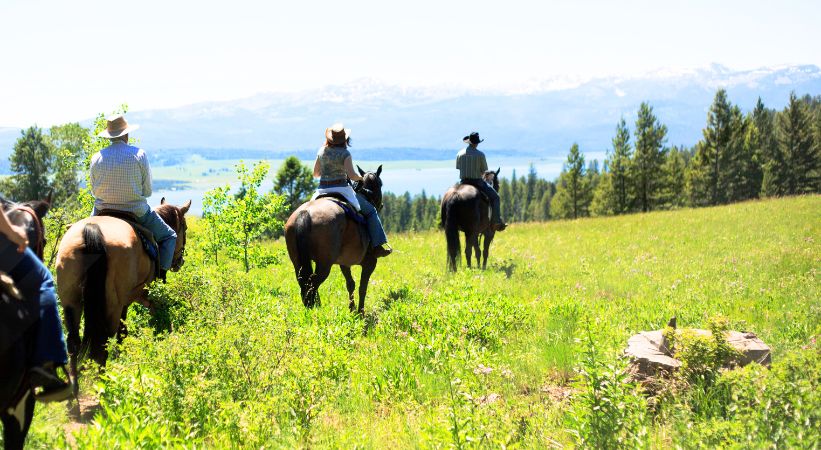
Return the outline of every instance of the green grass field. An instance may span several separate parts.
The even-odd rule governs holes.
[[[445,237],[439,232],[390,236],[396,253],[380,262],[371,283],[364,319],[349,315],[343,277],[336,269],[320,291],[322,307],[304,310],[287,256],[280,265],[243,274],[234,261],[219,269],[202,261],[203,253],[189,247],[185,268],[152,294],[169,308],[163,315],[151,319],[142,307],[132,307],[129,338],[112,355],[104,376],[83,378],[84,404],[93,411],[81,424],[70,421],[63,405],[39,406],[30,440],[32,447],[143,448],[170,447],[459,448],[596,446],[598,441],[576,437],[595,420],[629,421],[617,441],[624,447],[816,447],[821,445],[821,353],[815,340],[821,331],[821,196],[750,202],[722,207],[559,222],[513,225],[493,242],[488,271],[461,269],[455,276],[445,272]],[[638,331],[662,328],[673,314],[681,327],[706,327],[711,317],[726,316],[732,329],[753,331],[773,348],[774,367],[768,371],[751,368],[720,374],[715,386],[692,386],[649,400],[626,384],[621,391],[605,385],[602,392],[616,392],[606,416],[584,400],[593,383],[590,373],[600,369],[618,380],[619,356],[628,337]],[[195,223],[187,240],[192,247],[200,237]],[[283,242],[269,244],[284,251]]]

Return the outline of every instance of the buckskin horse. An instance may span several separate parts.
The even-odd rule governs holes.
[[[56,260],[56,278],[59,298],[63,308],[65,325],[68,332],[67,342],[70,359],[69,372],[75,384],[75,395],[79,387],[77,365],[79,356],[89,356],[103,368],[108,355],[106,347],[108,339],[115,336],[122,340],[126,332],[123,322],[130,304],[136,301],[148,303],[146,286],[155,279],[155,264],[143,248],[141,240],[129,223],[117,217],[105,216],[93,216],[74,223],[65,234],[60,243]],[[185,216],[191,205],[191,201],[180,207],[166,203],[164,197],[154,210],[177,234],[177,238],[171,270],[176,272],[183,265],[187,226]],[[84,313],[85,324],[81,343],[79,326]]]
[[[36,337],[36,326],[39,319],[39,304],[22,298],[15,287],[12,278],[0,274],[0,325],[4,328],[0,334],[0,421],[3,425],[3,440],[5,449],[22,449],[34,414],[35,400],[34,394],[26,379],[27,363],[32,354]],[[42,261],[43,256],[42,252],[45,245],[45,232],[42,220],[49,208],[51,193],[47,199],[16,204],[0,199],[0,207],[12,223],[25,229],[29,239],[29,246]]]
[[[474,186],[464,183],[458,183],[447,190],[442,199],[440,217],[440,227],[444,228],[447,243],[448,265],[449,270],[456,272],[460,249],[459,231],[465,232],[465,255],[468,267],[471,267],[471,254],[475,251],[477,268],[481,264],[482,269],[486,268],[490,245],[495,235],[495,231],[490,222],[490,205],[488,199]],[[483,175],[483,182],[491,183],[495,190],[499,190],[498,176],[500,169],[496,171],[486,171]],[[483,235],[483,253],[480,249],[479,235]]]
[[[303,204],[291,214],[285,226],[285,234],[287,249],[300,287],[303,304],[309,308],[319,304],[318,288],[327,278],[333,265],[338,265],[345,278],[351,312],[357,311],[361,316],[364,312],[364,303],[369,280],[377,264],[377,259],[372,253],[367,229],[348,216],[345,211],[337,202],[325,197],[321,197]],[[382,169],[381,164],[375,172],[366,172],[356,166],[364,180],[355,183],[354,190],[363,196],[380,211],[382,207],[382,183],[380,176]],[[360,265],[362,269],[360,280],[358,309],[354,301],[354,292],[356,285],[351,273],[352,265]],[[312,262],[316,264],[314,269]]]

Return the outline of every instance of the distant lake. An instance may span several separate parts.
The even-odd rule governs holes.
[[[152,167],[154,179],[163,180],[155,185],[155,192],[149,199],[149,204],[156,205],[163,196],[171,203],[180,204],[192,199],[191,214],[198,216],[202,214],[202,196],[206,191],[227,183],[236,186],[236,179],[233,167],[238,161],[196,159],[187,163],[171,167]],[[428,195],[440,196],[454,183],[458,180],[458,173],[452,160],[442,161],[390,161],[383,163],[383,173],[384,191],[399,194],[408,192],[412,195],[424,192]],[[490,153],[488,160],[491,170],[501,166],[500,177],[510,178],[515,170],[517,177],[526,176],[532,163],[539,178],[554,180],[561,171],[565,158],[544,158],[540,159],[510,158],[501,158],[496,161]],[[270,160],[271,174],[263,185],[265,191],[273,188],[273,175],[281,164],[283,160]],[[365,170],[375,170],[379,163],[372,161],[354,161]],[[605,154],[585,154],[587,160],[598,159],[601,163]],[[303,161],[312,167],[314,161]],[[250,165],[252,161],[245,161]]]

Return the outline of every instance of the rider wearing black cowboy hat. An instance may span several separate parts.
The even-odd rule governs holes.
[[[501,231],[506,228],[506,224],[501,220],[500,213],[500,199],[498,194],[493,187],[483,180],[483,175],[488,169],[488,167],[484,153],[477,149],[477,145],[483,141],[479,136],[478,132],[473,132],[463,138],[463,142],[468,143],[467,147],[458,152],[456,160],[456,167],[460,172],[460,178],[462,183],[471,185],[475,187],[485,194],[490,200],[492,212],[491,222],[496,231]]]

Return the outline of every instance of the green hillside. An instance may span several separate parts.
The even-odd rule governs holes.
[[[143,307],[131,307],[129,338],[113,353],[104,376],[83,378],[84,407],[97,411],[77,424],[69,419],[63,404],[39,407],[30,439],[31,448],[76,445],[89,448],[190,447],[434,448],[599,446],[702,447],[821,446],[821,343],[815,342],[821,330],[821,195],[742,203],[723,207],[511,226],[494,241],[488,271],[461,269],[455,276],[445,272],[445,241],[441,231],[390,236],[396,253],[380,262],[372,279],[364,319],[349,315],[343,278],[336,269],[320,291],[322,307],[305,311],[282,242],[270,243],[283,251],[282,264],[245,274],[236,266],[217,268],[202,262],[196,222],[189,232],[186,266],[153,294],[169,307],[158,318],[150,319]],[[636,391],[619,376],[620,354],[628,337],[638,331],[662,328],[674,314],[680,326],[705,328],[715,318],[726,317],[731,329],[752,331],[774,348],[771,370],[750,367],[666,386],[663,395],[650,398]]]

